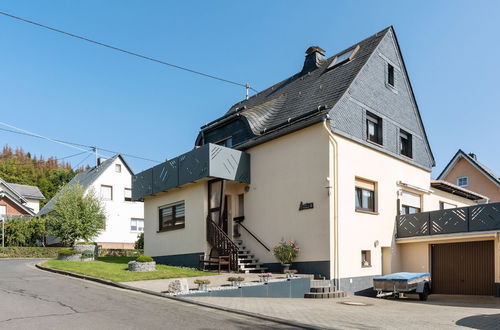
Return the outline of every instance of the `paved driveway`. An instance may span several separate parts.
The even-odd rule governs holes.
[[[286,326],[257,319],[174,301],[163,298],[122,290],[50,273],[36,269],[33,260],[0,260],[0,329],[150,329],[244,329],[287,328]]]
[[[339,299],[300,299],[256,298],[234,298],[200,297],[191,299],[234,309],[246,310],[252,312],[323,327],[342,329],[455,329],[466,329],[463,327],[478,329],[500,329],[500,298],[488,297],[456,296],[430,295],[428,302],[420,302],[416,296],[398,300],[361,297],[356,296]]]

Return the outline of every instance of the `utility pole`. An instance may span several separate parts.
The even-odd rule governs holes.
[[[100,165],[98,163],[98,154],[97,147],[94,147],[92,148],[95,154],[95,164],[96,166]]]

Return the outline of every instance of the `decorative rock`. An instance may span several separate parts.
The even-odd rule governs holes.
[[[72,255],[59,254],[57,259],[59,260],[70,261],[81,261],[81,254],[70,254]]]
[[[171,281],[168,286],[167,293],[172,294],[184,293],[188,293],[189,289],[187,279],[177,279],[172,281]]]
[[[128,270],[131,271],[138,272],[142,272],[155,271],[156,269],[156,263],[155,261],[149,262],[144,262],[130,261],[128,264]]]

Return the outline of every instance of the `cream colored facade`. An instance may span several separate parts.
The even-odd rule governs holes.
[[[420,256],[423,248],[418,246],[410,252],[395,242],[395,219],[398,213],[398,199],[405,190],[420,199],[421,211],[438,210],[440,200],[460,207],[475,204],[470,200],[430,188],[430,172],[389,155],[327,131],[324,123],[320,123],[245,150],[251,155],[251,184],[247,185],[227,182],[225,191],[229,205],[229,228],[232,228],[232,218],[245,213],[244,225],[270,249],[282,239],[296,241],[301,249],[295,264],[310,269],[315,274],[326,267],[327,276],[334,279],[338,265],[338,276],[349,283],[360,278],[369,278],[386,272],[417,270],[402,257],[403,253],[410,253]],[[208,210],[208,185],[206,179],[145,198],[145,254],[157,257],[191,255],[210,252],[206,239],[206,218]],[[166,232],[158,232],[159,208],[180,201],[185,203],[185,228]],[[376,212],[371,213],[355,211],[355,182],[356,178],[372,181],[376,186]],[[264,264],[278,263],[275,257],[245,231],[241,230],[241,239],[246,247]],[[361,251],[370,251],[372,264],[368,267],[362,266]],[[299,211],[300,202],[314,203],[314,208]],[[244,197],[244,211],[239,210],[238,197],[242,193]],[[335,235],[335,214],[338,215],[338,235]],[[339,200],[337,214],[334,207],[335,194]],[[338,182],[335,186],[335,166],[338,166]],[[331,137],[335,140],[338,158],[335,163],[335,144]]]

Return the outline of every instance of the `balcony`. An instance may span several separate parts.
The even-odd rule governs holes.
[[[163,163],[132,176],[132,198],[134,201],[141,200],[145,197],[179,187],[185,184],[203,179],[217,178],[244,183],[250,183],[250,155],[244,152],[229,148],[213,144],[206,144],[202,146],[175,158],[168,160]]]
[[[434,235],[464,233],[473,232],[500,231],[500,203],[491,203],[465,207],[403,215],[396,217],[397,231],[397,238],[404,238]]]

